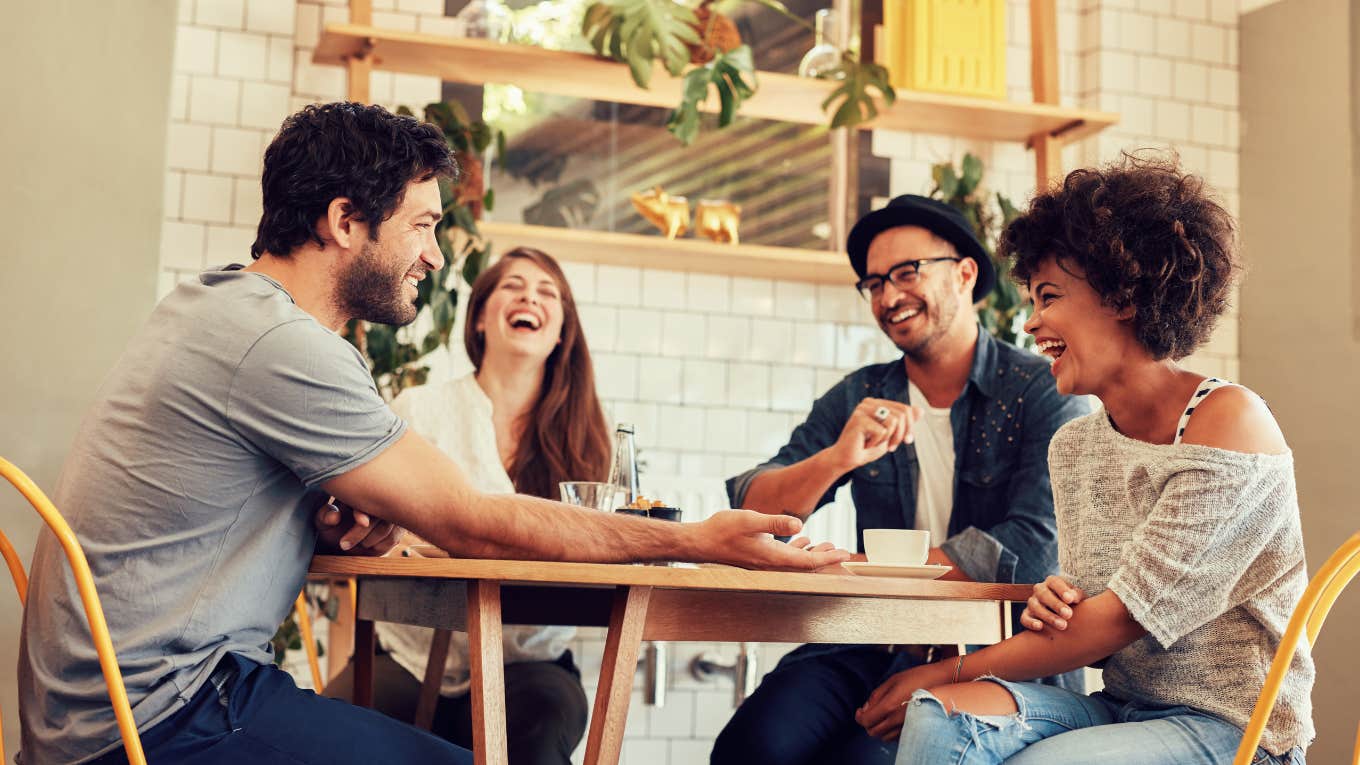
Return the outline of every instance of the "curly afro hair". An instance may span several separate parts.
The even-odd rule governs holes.
[[[437,178],[457,179],[458,167],[443,136],[437,128],[408,116],[394,115],[381,107],[349,102],[310,105],[287,118],[265,153],[262,181],[263,211],[251,252],[254,259],[266,252],[282,257],[309,241],[324,247],[315,225],[335,198],[349,198],[358,220],[370,222],[369,237],[376,242],[378,225],[392,215],[403,200],[407,184]]]
[[[1236,251],[1235,223],[1229,213],[1212,197],[1201,178],[1183,173],[1175,157],[1125,153],[1120,161],[1104,167],[1072,171],[1059,186],[1037,195],[1027,212],[1010,223],[1000,236],[998,255],[1012,260],[1011,276],[1023,287],[1048,259],[1053,258],[1064,269],[1087,280],[1106,306],[1118,310],[1133,307],[1132,325],[1136,339],[1155,359],[1182,359],[1204,343],[1227,306],[1229,292],[1241,270]]]

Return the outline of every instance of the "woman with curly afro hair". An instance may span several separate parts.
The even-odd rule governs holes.
[[[1021,618],[1023,633],[966,656],[908,670],[892,679],[860,712],[868,718],[894,708],[903,719],[897,763],[1089,763],[1105,765],[1231,764],[1292,609],[1307,583],[1291,453],[1266,403],[1245,388],[1194,372],[1177,363],[1205,342],[1226,304],[1238,272],[1233,220],[1197,177],[1184,174],[1173,159],[1127,154],[1118,164],[1072,172],[1062,184],[1042,194],[1003,232],[1000,249],[1033,301],[1034,312],[1025,327],[1048,357],[1060,392],[1095,396],[1103,407],[1062,427],[1053,437],[1049,454],[1062,574],[1037,585]],[[1301,648],[1291,667],[1253,763],[1300,763],[1313,734],[1309,696],[1315,674],[1309,653]],[[1104,690],[1087,696],[1024,681],[1093,664],[1103,668]]]

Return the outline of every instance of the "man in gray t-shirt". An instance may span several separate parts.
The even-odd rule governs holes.
[[[731,510],[698,524],[662,524],[516,495],[484,495],[474,491],[444,454],[404,427],[378,394],[363,358],[336,332],[354,317],[396,325],[413,321],[418,281],[445,265],[433,233],[442,216],[439,182],[457,173],[440,131],[376,107],[339,103],[306,108],[288,119],[264,156],[262,217],[250,267],[207,272],[163,300],[105,381],[68,457],[55,496],[89,558],[147,757],[151,762],[250,763],[471,762],[466,751],[376,713],[299,690],[270,661],[269,639],[300,589],[313,550],[381,554],[394,544],[393,525],[408,528],[457,555],[592,561],[713,560],[748,566],[811,569],[846,559],[844,551],[812,551],[778,543],[768,535],[796,533],[797,520]],[[54,536],[44,531],[35,554],[20,651],[21,765],[124,761],[119,736],[77,592]],[[343,517],[325,509],[330,496],[345,506]],[[319,534],[313,516],[328,524]]]
[[[197,692],[223,657],[233,652],[260,664],[270,663],[269,641],[302,585],[314,543],[312,514],[328,500],[320,484],[365,462],[400,438],[406,427],[383,402],[355,348],[302,311],[279,284],[268,277],[239,270],[207,272],[168,295],[113,370],[75,439],[54,498],[83,544],[95,572],[132,706],[139,726],[154,726]],[[51,605],[26,610],[19,683],[25,698],[24,762],[73,761],[107,748],[115,724],[73,579],[59,575],[66,562],[54,535],[42,535],[34,558],[31,601]]]

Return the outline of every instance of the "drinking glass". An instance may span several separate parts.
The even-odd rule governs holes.
[[[609,511],[613,509],[614,500],[618,487],[613,484],[605,482],[567,481],[559,483],[561,498],[564,503],[597,509],[603,511]]]

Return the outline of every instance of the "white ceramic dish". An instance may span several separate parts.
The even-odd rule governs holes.
[[[907,565],[861,562],[846,562],[841,565],[854,574],[864,576],[872,576],[921,579],[936,579],[952,569],[952,566],[930,564],[924,565]]]

